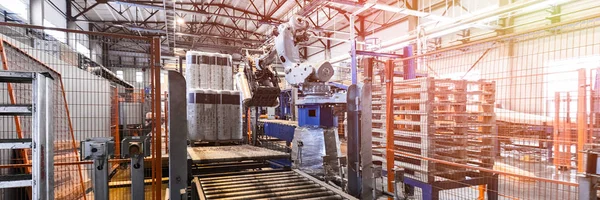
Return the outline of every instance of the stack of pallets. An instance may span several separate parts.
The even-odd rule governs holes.
[[[487,168],[493,168],[494,159],[494,140],[497,133],[493,108],[495,100],[495,83],[486,81],[475,81],[439,79],[429,77],[394,82],[394,148],[396,152],[395,157],[395,165],[406,169],[408,177],[425,182],[432,182],[437,177],[455,180],[460,180],[466,177],[484,176],[473,170],[466,169],[463,165],[469,165]],[[441,160],[451,162],[459,165],[442,164],[433,160]],[[372,121],[385,125],[385,115],[380,119]],[[383,154],[385,149],[377,150]],[[381,141],[378,137],[375,141]]]

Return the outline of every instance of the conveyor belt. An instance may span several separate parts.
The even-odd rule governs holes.
[[[264,148],[248,145],[234,145],[230,146],[220,146],[198,147],[188,147],[188,153],[190,157],[194,163],[205,163],[228,162],[250,160],[263,160],[276,159],[289,158],[289,154]]]
[[[291,171],[256,171],[245,173],[215,175],[205,174],[195,177],[193,181],[194,199],[221,199],[317,199],[357,199],[345,193],[298,170]]]
[[[281,120],[276,120],[264,119],[260,119],[259,122],[266,123],[273,123],[286,125],[290,126],[294,126],[296,127],[298,126],[298,122],[297,121]]]

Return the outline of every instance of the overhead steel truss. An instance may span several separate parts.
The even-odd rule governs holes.
[[[84,21],[89,23],[92,31],[127,34],[142,36],[167,36],[162,38],[163,46],[169,47],[172,52],[173,47],[188,48],[211,47],[219,48],[224,47],[229,50],[238,50],[242,48],[257,48],[266,43],[269,26],[280,24],[286,20],[274,17],[283,6],[292,4],[300,9],[296,13],[307,16],[312,28],[310,32],[318,37],[313,38],[306,46],[321,46],[326,49],[339,44],[326,40],[335,33],[343,33],[348,31],[351,13],[337,6],[338,4],[359,6],[365,4],[365,0],[354,1],[350,0],[335,0],[336,4],[332,4],[325,0],[247,0],[245,8],[228,4],[217,0],[197,2],[188,1],[163,4],[165,1],[137,0],[76,0],[71,3],[73,10],[67,14],[67,18],[73,21]],[[384,11],[370,10],[360,14],[355,27],[358,36],[365,35],[365,30],[375,30],[380,27],[387,27],[403,19],[406,15],[396,14],[384,14]],[[305,48],[301,53],[303,58],[309,56]],[[102,7],[109,8],[110,15],[106,10],[94,10]],[[177,23],[176,20],[184,18],[186,23]],[[169,17],[172,12],[175,17]],[[397,1],[390,1],[391,5]]]

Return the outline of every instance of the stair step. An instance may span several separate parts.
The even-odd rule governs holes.
[[[0,105],[0,116],[16,116],[14,115],[21,116],[27,116],[32,114],[32,105]]]
[[[31,148],[32,140],[33,139],[0,139],[0,149],[27,149]]]
[[[1,175],[0,178],[0,189],[9,188],[14,188],[27,187],[32,186],[32,175],[30,174],[19,174],[15,175]]]
[[[32,83],[37,73],[33,72],[25,72],[7,71],[0,71],[0,82],[11,83]]]

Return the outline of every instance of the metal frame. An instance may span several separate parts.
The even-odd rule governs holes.
[[[31,139],[9,139],[0,141],[0,149],[21,149],[30,148],[32,153],[32,163],[31,174],[13,175],[0,177],[0,188],[10,188],[31,186],[31,199],[54,199],[54,135],[53,112],[51,109],[53,104],[52,77],[47,73],[25,72],[2,71],[0,74],[0,82],[9,83],[31,83],[32,87],[32,105],[11,106],[3,107],[1,110],[8,112],[0,112],[0,115],[10,115],[14,116],[23,115],[32,115]],[[15,108],[21,108],[16,111]]]
[[[108,159],[114,155],[114,142],[112,137],[98,137],[96,138],[89,138],[84,141],[81,141],[80,145],[81,149],[81,160],[93,160],[93,182],[94,199],[109,199],[109,186]]]
[[[121,156],[124,158],[130,158],[131,184],[131,198],[137,200],[145,200],[145,194],[144,189],[145,185],[144,180],[145,180],[144,169],[144,157],[151,155],[150,142],[150,138],[143,136],[133,136],[124,138],[121,144]],[[137,148],[136,150],[132,152],[132,148]]]

